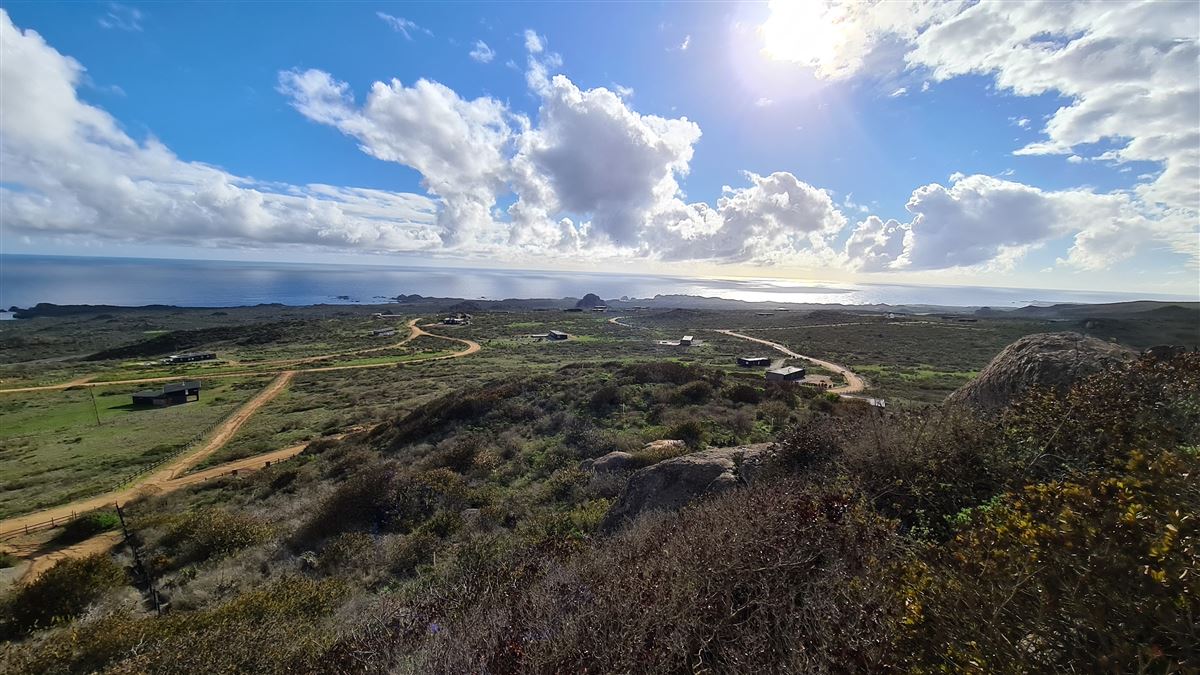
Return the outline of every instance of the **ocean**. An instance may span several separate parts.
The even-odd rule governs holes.
[[[278,302],[286,305],[380,303],[399,294],[477,299],[580,297],[590,292],[607,299],[676,294],[754,301],[860,305],[865,304],[1019,307],[1027,305],[1066,302],[1098,303],[1142,299],[1195,302],[1197,298],[1156,294],[881,284],[813,283],[779,279],[706,279],[651,275],[401,266],[15,255],[0,255],[0,308],[31,306],[38,303],[133,305],[160,304],[199,307],[224,307]]]

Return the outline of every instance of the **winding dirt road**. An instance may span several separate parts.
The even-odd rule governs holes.
[[[0,389],[0,394],[60,390],[72,387],[99,387],[115,385],[140,384],[147,384],[176,381],[186,378],[217,379],[281,374],[290,370],[297,373],[310,372],[324,372],[344,370],[401,366],[410,364],[458,358],[478,352],[482,347],[473,340],[428,333],[416,324],[419,318],[411,320],[409,326],[411,333],[409,337],[397,344],[333,354],[315,356],[287,362],[293,365],[312,362],[335,357],[374,352],[395,348],[421,335],[466,344],[466,349],[454,353],[431,357],[420,358],[404,361],[309,368],[245,371],[208,374],[201,372],[182,375],[96,382],[83,382],[73,381],[68,383],[4,389]]]
[[[429,333],[416,324],[420,318],[410,321],[411,339],[421,335],[465,344],[466,348],[454,353],[395,363],[348,365],[278,371],[274,373],[248,373],[254,375],[278,374],[274,380],[220,424],[200,449],[183,455],[155,470],[127,487],[37,512],[0,520],[0,534],[48,522],[69,519],[72,515],[128,501],[147,491],[152,491],[175,479],[227,444],[244,424],[263,406],[282,392],[297,374],[303,372],[322,372],[401,365],[458,358],[479,352],[482,346],[472,340]],[[266,460],[267,455],[294,450],[293,454],[298,453],[303,446],[278,450],[246,461]]]
[[[829,389],[830,393],[843,394],[852,394],[864,391],[866,387],[866,381],[847,367],[827,361],[796,353],[782,344],[747,335],[728,329],[712,329],[719,333],[765,345],[790,357],[804,360],[839,374],[846,379],[846,384]],[[622,316],[609,318],[608,323],[628,328],[641,328],[641,327],[621,322],[628,317]]]
[[[847,384],[829,389],[830,393],[847,394],[862,392],[866,387],[866,382],[863,378],[844,366],[827,361],[796,353],[783,345],[763,339],[754,337],[726,329],[717,329],[716,332],[765,345],[790,357],[805,360],[829,370],[833,371],[845,378]]]

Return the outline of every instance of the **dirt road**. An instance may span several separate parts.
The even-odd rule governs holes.
[[[184,472],[226,444],[256,411],[280,393],[295,375],[295,371],[285,371],[220,424],[200,449],[183,455],[164,465],[130,486],[48,509],[6,519],[0,521],[0,532],[10,532],[27,526],[32,527],[51,520],[66,521],[74,514],[81,513],[128,501],[145,490],[150,490]]]
[[[718,329],[717,332],[730,336],[754,342],[768,346],[790,357],[805,360],[837,373],[846,379],[847,384],[829,389],[830,393],[847,394],[860,392],[865,389],[866,383],[864,379],[849,369],[838,364],[797,353],[778,343],[750,336],[725,329]]]
[[[185,378],[215,379],[244,377],[260,375],[278,375],[288,370],[263,370],[208,374],[200,372],[183,375],[97,382],[71,383],[4,389],[0,389],[0,394],[27,392],[61,390],[70,387],[94,387],[133,384],[145,384],[175,381]],[[439,335],[426,332],[415,323],[420,319],[415,319],[410,322],[411,335],[401,344],[421,335],[462,343],[468,347],[464,350],[445,355],[413,359],[406,361],[290,369],[296,373],[309,372],[323,372],[371,368],[394,367],[418,363],[458,358],[478,352],[482,347],[473,340]],[[307,357],[301,362],[310,362],[338,356],[350,355],[395,348],[396,344],[346,353]]]
[[[180,476],[228,443],[250,417],[282,391],[299,372],[321,372],[398,365],[394,363],[338,366],[282,371],[273,381],[220,424],[200,449],[182,456],[155,470],[131,486],[33,513],[0,520],[0,533],[12,532],[27,526],[31,527],[50,521],[66,520],[76,514],[131,500],[141,494],[162,489],[164,485]],[[466,344],[465,349],[450,354],[402,362],[408,364],[421,362],[460,358],[480,351],[481,346],[473,340],[432,334],[417,325],[418,318],[410,322],[410,340],[420,335]],[[293,455],[300,451],[298,446],[275,451],[282,454],[294,449]],[[248,459],[266,461],[266,455]]]

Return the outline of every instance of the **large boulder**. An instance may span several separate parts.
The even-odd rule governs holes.
[[[611,529],[649,510],[677,510],[697,498],[722,492],[753,480],[760,472],[772,444],[765,443],[735,447],[711,449],[662,461],[634,473],[605,518],[604,528]]]
[[[613,451],[602,456],[594,460],[589,468],[597,473],[602,473],[624,471],[633,468],[635,462],[635,458],[633,454],[621,451]]]
[[[1065,332],[1028,335],[1007,346],[980,372],[979,376],[948,396],[949,402],[987,411],[1001,409],[1030,388],[1039,387],[1065,391],[1075,382],[1090,375],[1107,370],[1135,357],[1135,352],[1119,345],[1103,341],[1076,333]]]

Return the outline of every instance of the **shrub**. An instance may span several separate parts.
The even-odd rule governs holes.
[[[678,423],[669,430],[668,435],[673,439],[681,440],[689,447],[694,449],[702,447],[705,443],[706,433],[703,425],[700,421],[693,419],[689,419]]]
[[[67,524],[54,540],[55,544],[66,545],[75,544],[102,532],[115,529],[120,526],[120,520],[115,512],[103,511],[98,511],[78,516]]]
[[[322,670],[316,663],[333,642],[335,633],[328,620],[346,592],[343,585],[334,581],[315,581],[298,577],[284,577],[210,610],[173,613],[160,617],[141,617],[122,613],[65,628],[42,641],[23,645],[11,651],[7,665],[12,672],[23,672],[218,673],[314,673]]]
[[[7,632],[19,634],[66,621],[78,615],[108,591],[125,585],[127,581],[125,571],[106,554],[94,554],[85,557],[64,559],[32,581],[17,588],[7,602],[9,606]]]
[[[705,381],[701,380],[687,383],[677,388],[674,392],[672,397],[675,402],[687,404],[699,404],[708,401],[712,396],[714,392],[712,385]]]
[[[906,589],[908,609],[906,639],[897,653],[912,654],[912,666],[920,672],[964,672],[1188,672],[1200,668],[1200,641],[1194,620],[1200,613],[1200,521],[1200,490],[1195,481],[1200,459],[1194,452],[1165,452],[1154,456],[1134,452],[1120,470],[1026,487],[970,514],[951,542],[932,551],[925,565],[913,567]]]
[[[225,557],[239,550],[264,541],[270,534],[269,526],[250,516],[213,507],[206,507],[185,514],[181,520],[168,530],[160,543],[173,555],[171,566]]]
[[[738,383],[725,390],[724,395],[731,401],[736,403],[753,404],[758,404],[762,398],[762,391],[758,388],[745,383]]]
[[[887,648],[902,607],[883,577],[871,575],[881,561],[904,557],[890,528],[847,494],[810,492],[794,481],[756,486],[687,508],[680,514],[643,520],[615,538],[603,540],[563,559],[551,549],[520,550],[495,558],[458,559],[456,574],[400,618],[404,639],[400,650],[414,650],[420,669],[432,672],[697,672],[808,672],[881,670],[887,662]]]
[[[609,384],[601,387],[596,390],[591,397],[588,404],[593,413],[601,416],[606,415],[614,409],[619,407],[622,402],[621,390],[617,385]]]
[[[353,532],[339,535],[331,539],[325,546],[318,557],[319,566],[327,572],[342,568],[361,565],[368,554],[374,550],[374,538],[364,533]]]

